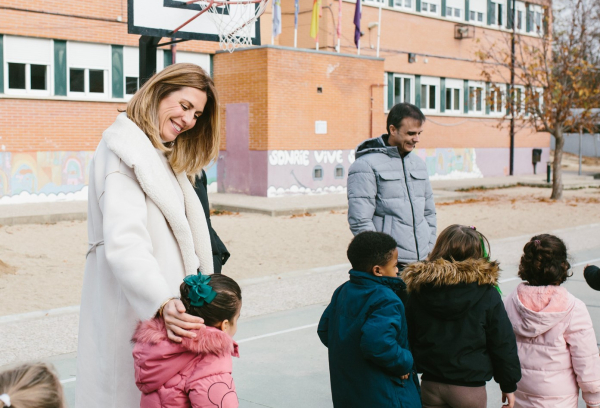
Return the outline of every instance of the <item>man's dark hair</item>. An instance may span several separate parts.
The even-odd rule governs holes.
[[[385,233],[369,231],[365,231],[356,235],[348,247],[347,254],[353,269],[362,272],[371,273],[374,266],[382,266],[388,263],[392,258],[394,249],[398,246],[395,239]]]
[[[411,118],[416,120],[420,122],[421,124],[425,122],[426,118],[422,112],[417,106],[407,103],[398,103],[392,107],[387,117],[386,132],[389,136],[390,129],[390,125],[394,125],[394,127],[399,128],[403,119],[407,118]]]
[[[213,274],[208,284],[217,294],[211,303],[206,303],[200,307],[192,306],[189,297],[190,288],[185,282],[180,285],[181,300],[185,307],[188,314],[203,318],[206,325],[215,327],[223,321],[228,319],[230,323],[240,309],[242,299],[240,287],[235,281],[226,275],[218,274]]]
[[[569,270],[571,266],[568,260],[567,251],[565,244],[561,239],[553,235],[547,234],[541,234],[533,237],[524,247],[523,254],[520,261],[518,276],[522,279],[526,281],[532,286],[537,286],[560,285],[572,274]]]

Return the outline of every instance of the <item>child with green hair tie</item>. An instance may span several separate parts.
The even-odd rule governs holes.
[[[201,408],[238,408],[238,400],[232,376],[232,356],[239,357],[237,343],[232,339],[237,330],[237,323],[242,305],[241,290],[238,284],[226,275],[216,274],[207,276],[200,274],[186,276],[180,287],[181,298],[187,313],[203,318],[207,327],[192,331],[197,335],[193,338],[183,337],[181,344],[169,341],[163,318],[159,317],[139,323],[132,340],[134,344],[133,354],[136,384],[142,393],[140,408],[154,407],[169,408],[189,406]]]

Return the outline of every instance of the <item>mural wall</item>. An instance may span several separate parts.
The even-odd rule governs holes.
[[[94,152],[88,151],[77,152],[63,151],[55,152],[21,152],[17,153],[7,152],[0,152],[0,200],[5,201],[9,197],[34,195],[46,197],[79,192],[88,184],[88,168]]]
[[[355,159],[355,150],[301,150],[287,151],[275,150],[269,152],[268,188],[267,196],[271,197],[298,194],[314,194],[338,192],[342,193],[346,191],[346,182],[348,169]],[[416,154],[425,161],[431,179],[479,178],[484,176],[477,166],[476,149],[472,148],[439,148],[437,149],[417,149]]]

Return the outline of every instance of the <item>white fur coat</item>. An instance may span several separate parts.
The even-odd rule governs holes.
[[[164,300],[179,294],[179,287],[186,275],[195,274],[198,268],[206,275],[213,272],[210,238],[202,206],[185,174],[174,174],[164,163],[146,135],[123,113],[104,133],[90,166],[88,213],[89,252],[87,257],[82,294],[77,365],[77,386],[76,407],[139,407],[140,393],[135,384],[131,340],[137,321],[152,318]],[[183,202],[178,198],[182,192]]]

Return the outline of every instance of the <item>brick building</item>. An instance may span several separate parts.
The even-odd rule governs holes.
[[[507,34],[507,0],[397,0],[363,1],[361,52],[359,56],[353,43],[354,27],[352,23],[355,2],[342,0],[342,31],[340,53],[335,52],[338,1],[325,0],[319,33],[319,51],[309,34],[312,0],[300,0],[298,48],[294,48],[293,0],[282,1],[283,33],[270,44],[229,53],[218,53],[218,43],[193,41],[177,44],[176,62],[195,62],[213,75],[221,96],[224,135],[219,162],[209,170],[209,180],[218,180],[218,190],[272,196],[293,193],[344,191],[347,168],[354,159],[353,148],[363,139],[384,133],[386,112],[395,103],[406,100],[422,107],[428,119],[418,154],[426,160],[431,178],[501,175],[508,173],[509,131],[496,126],[504,113],[499,104],[488,104],[486,98],[495,86],[506,89],[500,78],[493,84],[482,82],[481,67],[474,61],[476,48],[502,40]],[[87,181],[87,166],[102,133],[138,87],[138,35],[127,35],[127,12],[125,0],[56,1],[48,0],[31,4],[5,0],[0,8],[0,202],[22,195],[35,197],[81,192]],[[515,174],[532,173],[531,148],[543,148],[543,161],[549,155],[549,136],[522,129],[516,136]],[[517,1],[517,31],[533,39],[543,33],[542,16],[546,9],[538,5]],[[260,21],[263,44],[271,43],[271,8]],[[158,70],[174,60],[169,46],[158,51]],[[378,24],[381,29],[379,58],[376,51]],[[457,27],[464,27],[464,39],[455,39]]]

